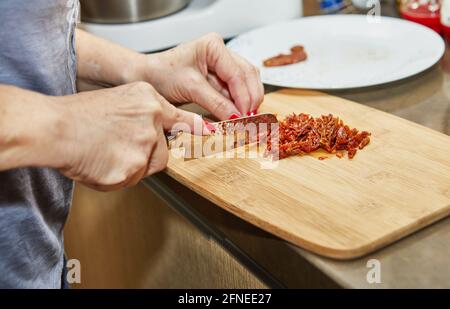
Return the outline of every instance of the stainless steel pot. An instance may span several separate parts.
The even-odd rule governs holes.
[[[99,23],[129,23],[142,21],[162,17],[177,12],[189,4],[190,0],[80,0],[81,6],[81,20],[86,22]]]

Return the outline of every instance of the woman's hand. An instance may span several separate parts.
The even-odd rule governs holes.
[[[221,37],[216,34],[208,34],[200,39],[180,45],[172,50],[147,56],[141,72],[141,79],[150,83],[168,100],[173,103],[195,102],[208,110],[219,119],[225,120],[231,117],[244,116],[256,111],[263,100],[264,90],[260,78],[258,69],[242,58],[227,49]]]
[[[147,82],[136,82],[113,88],[80,93],[66,96],[49,96],[12,86],[0,85],[0,161],[0,171],[23,167],[49,167],[58,169],[66,176],[95,189],[105,191],[113,190],[134,185],[142,178],[165,169],[168,159],[168,148],[164,132],[180,129],[199,135],[208,133],[200,116],[177,108],[168,102]]]
[[[176,108],[164,99],[150,84],[143,82],[137,82],[113,88],[82,93],[54,99],[64,101],[56,105],[62,111],[60,117],[65,123],[59,127],[65,128],[59,142],[55,141],[50,145],[58,145],[51,151],[58,156],[53,161],[60,161],[57,166],[67,177],[81,182],[97,190],[107,191],[134,185],[144,177],[165,169],[168,159],[168,149],[164,131],[169,131],[177,123],[187,124],[193,131],[196,123],[197,127],[202,128],[202,121],[200,116]]]

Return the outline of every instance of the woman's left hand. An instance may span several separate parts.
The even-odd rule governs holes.
[[[196,102],[222,121],[234,117],[245,116],[251,113],[255,113],[264,98],[264,89],[260,78],[259,71],[256,67],[226,48],[222,39],[218,34],[208,34],[200,39],[180,45],[173,49],[163,52],[146,56],[142,79],[153,85],[157,91],[172,103]]]

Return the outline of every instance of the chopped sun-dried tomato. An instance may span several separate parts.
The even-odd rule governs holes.
[[[267,142],[267,154],[277,154],[280,159],[295,155],[299,155],[312,152],[321,148],[330,153],[334,153],[338,158],[342,158],[345,154],[341,151],[347,151],[350,160],[354,157],[358,149],[362,149],[370,143],[370,133],[366,131],[359,131],[344,124],[342,120],[330,114],[315,118],[310,115],[301,113],[302,114],[292,114],[279,123],[279,129],[275,132],[269,132]],[[278,145],[271,142],[277,134]]]

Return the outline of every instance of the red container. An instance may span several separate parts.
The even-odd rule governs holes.
[[[442,33],[442,28],[440,20],[440,10],[439,1],[436,1],[435,5],[426,4],[421,6],[419,1],[409,1],[400,7],[400,13],[402,17],[406,19],[426,26],[432,29],[438,33]]]
[[[450,41],[450,0],[443,0],[441,3],[441,19],[440,19],[444,36],[446,37],[446,39]]]
[[[442,25],[442,31],[446,39],[450,41],[450,27],[448,26]]]

